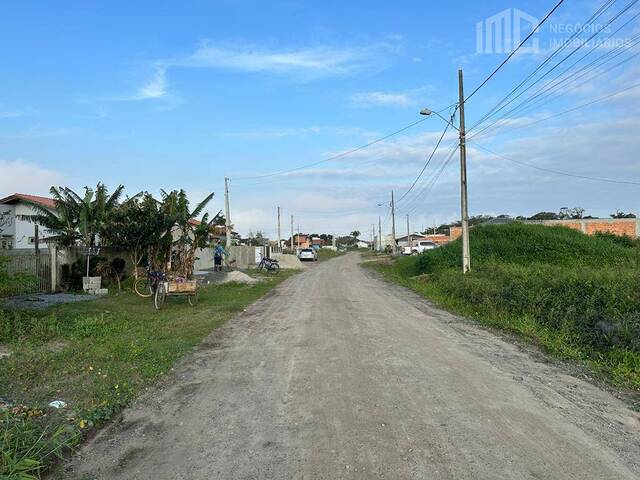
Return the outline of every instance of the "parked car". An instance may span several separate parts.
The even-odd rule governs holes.
[[[403,251],[403,255],[417,255],[429,250],[432,250],[438,248],[438,245],[436,243],[429,241],[418,241],[414,246],[410,247],[404,247]]]
[[[302,261],[308,260],[313,261],[317,261],[318,259],[318,255],[316,250],[312,248],[305,248],[300,250],[298,254],[298,258]]]

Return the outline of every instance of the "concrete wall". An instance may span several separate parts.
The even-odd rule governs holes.
[[[563,226],[577,230],[589,235],[592,235],[599,232],[610,233],[621,236],[626,235],[632,238],[638,238],[640,235],[640,219],[571,219],[569,220],[554,220],[532,221],[527,221],[524,223],[542,224],[548,226]]]

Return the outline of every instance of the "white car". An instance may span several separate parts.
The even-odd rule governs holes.
[[[429,250],[432,250],[438,248],[438,245],[436,243],[429,241],[418,241],[414,246],[410,247],[405,247],[403,250],[403,255],[417,255]]]
[[[318,255],[315,249],[311,248],[304,248],[306,249],[301,249],[298,254],[298,258],[302,261],[308,260],[313,261],[317,261],[318,259]]]

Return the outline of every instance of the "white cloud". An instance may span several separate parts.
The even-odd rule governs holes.
[[[156,99],[164,97],[167,95],[166,66],[160,65],[156,66],[156,70],[153,76],[148,83],[141,87],[137,94],[140,99]]]
[[[351,100],[354,105],[361,107],[386,106],[404,107],[411,104],[411,98],[405,93],[394,93],[388,92],[375,91],[371,92],[362,92],[351,95]]]
[[[168,63],[173,66],[203,68],[213,68],[244,72],[259,73],[294,74],[308,79],[327,76],[344,75],[371,68],[384,63],[384,52],[391,47],[387,44],[380,44],[363,47],[345,47],[321,46],[301,48],[270,48],[248,44],[223,44],[206,41],[192,54],[186,58]]]
[[[404,107],[417,106],[421,104],[421,98],[430,93],[433,94],[434,89],[430,86],[423,86],[416,88],[398,92],[378,91],[360,92],[350,95],[350,101],[354,106],[363,108],[380,107]]]
[[[20,160],[0,160],[0,196],[3,197],[15,193],[24,193],[42,195],[47,195],[51,186],[56,185],[64,185],[66,180],[65,175],[60,172],[43,168],[38,165]]]

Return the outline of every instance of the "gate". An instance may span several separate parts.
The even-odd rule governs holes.
[[[19,280],[16,285],[11,288],[5,293],[10,294],[33,293],[48,293],[52,291],[51,256],[49,250],[21,249],[13,249],[1,252],[7,259],[5,266],[7,273],[13,276],[17,276]]]

